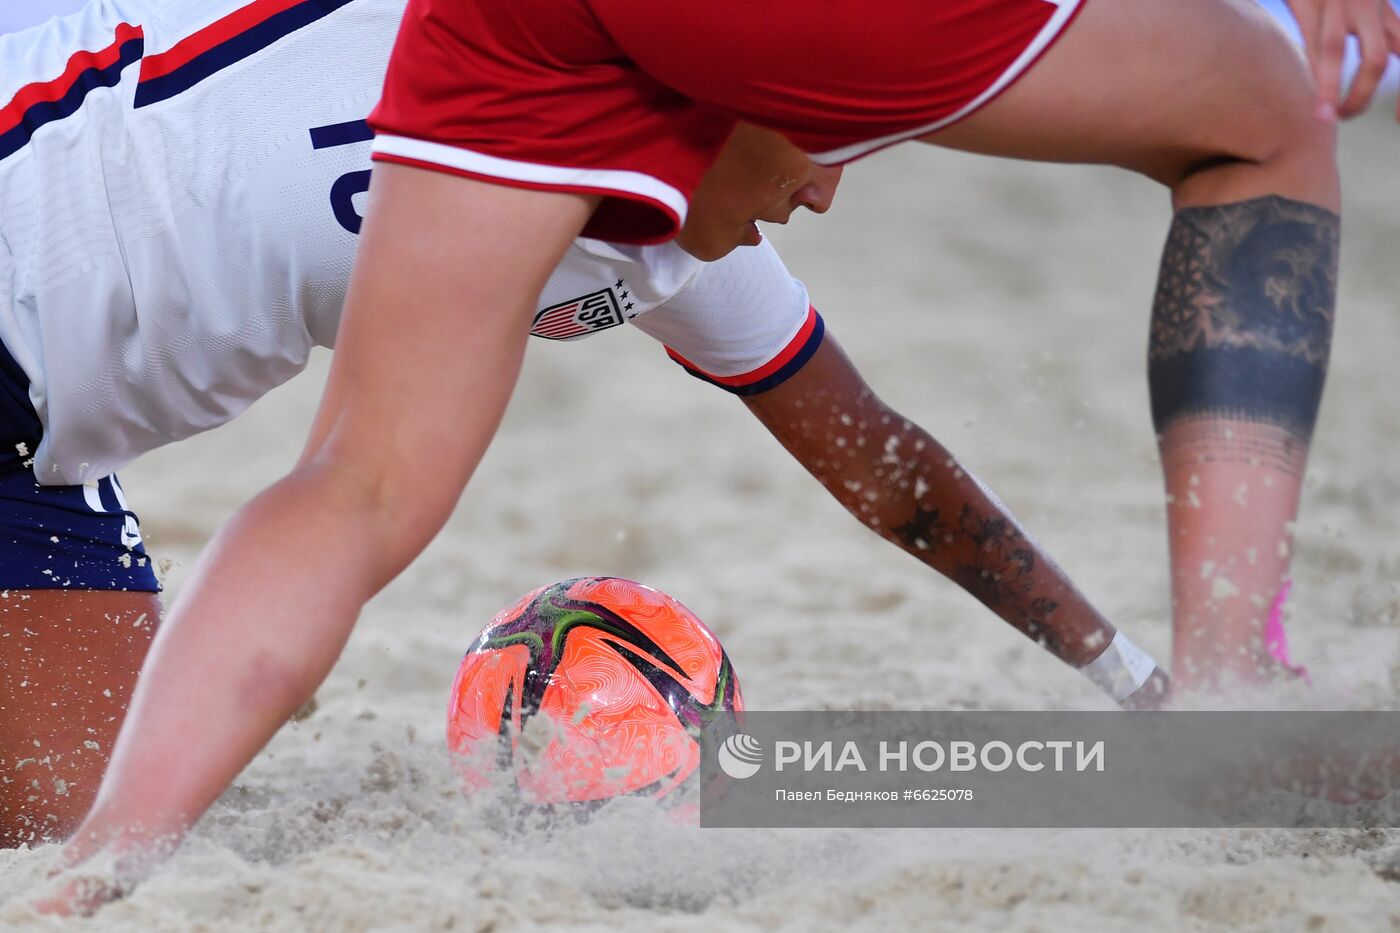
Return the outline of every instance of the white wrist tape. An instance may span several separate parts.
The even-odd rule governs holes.
[[[1105,650],[1095,659],[1080,669],[1085,676],[1108,694],[1116,701],[1121,702],[1137,691],[1147,680],[1157,665],[1154,659],[1119,631],[1114,636]]]

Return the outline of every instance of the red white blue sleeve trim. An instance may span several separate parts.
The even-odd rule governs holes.
[[[352,0],[254,0],[181,40],[167,51],[143,59],[134,105],[141,108],[173,97],[218,72],[264,49],[297,30],[317,21],[348,4]]]
[[[134,102],[139,108],[171,98],[223,69],[253,55],[299,29],[325,17],[353,0],[255,0],[179,41],[167,51],[145,57],[145,36],[142,26],[122,23],[115,28],[113,41],[103,49],[78,51],[69,58],[63,73],[52,80],[25,85],[0,110],[0,160],[25,147],[40,127],[76,114],[91,91],[118,86],[123,71],[137,60],[141,62]]]
[[[64,72],[53,80],[25,85],[0,111],[0,160],[8,157],[28,144],[36,131],[46,124],[67,118],[77,111],[91,91],[117,86],[123,69],[141,58],[145,46],[142,27],[123,23],[116,28],[112,43],[99,51],[79,51],[69,58]]]
[[[804,367],[822,343],[824,335],[824,321],[814,307],[809,305],[807,317],[803,324],[778,354],[765,364],[751,371],[731,376],[715,375],[704,371],[668,346],[667,354],[694,377],[740,396],[752,396],[768,391],[784,383]]]

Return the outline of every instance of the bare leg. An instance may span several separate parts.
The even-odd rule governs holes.
[[[127,708],[128,700],[161,615],[156,593],[66,590],[10,590],[0,594],[0,848],[69,836],[90,807]]]
[[[1223,679],[1258,680],[1278,667],[1264,650],[1264,627],[1269,607],[1288,576],[1290,539],[1288,524],[1296,514],[1307,447],[1282,430],[1269,425],[1205,416],[1176,421],[1158,436],[1167,492],[1174,614],[1173,668],[1185,686],[1219,686]],[[1234,516],[1236,522],[1212,521],[1211,516]]]
[[[1149,356],[1149,378],[1167,491],[1174,609],[1174,667],[1184,684],[1217,687],[1231,680],[1259,682],[1280,669],[1265,649],[1264,629],[1268,610],[1287,577],[1291,542],[1289,527],[1296,515],[1308,449],[1326,371],[1335,302],[1338,226],[1336,216],[1321,208],[1275,197],[1178,212],[1166,247],[1154,310]]]
[[[1013,157],[1116,164],[1168,185],[1178,212],[1168,240],[1153,315],[1150,380],[1168,495],[1173,587],[1174,673],[1178,686],[1210,685],[1231,674],[1256,678],[1272,667],[1262,646],[1263,615],[1288,570],[1288,525],[1296,515],[1302,473],[1326,362],[1333,316],[1339,193],[1332,128],[1311,120],[1313,87],[1300,56],[1253,5],[1232,0],[1089,0],[1079,19],[1039,65],[996,101],[970,119],[925,140],[939,145]]]

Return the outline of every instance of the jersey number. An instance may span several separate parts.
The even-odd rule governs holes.
[[[337,178],[331,187],[329,195],[332,211],[337,221],[344,229],[353,234],[359,234],[363,218],[355,208],[353,200],[356,195],[367,192],[370,186],[371,170],[365,169],[347,173]],[[374,136],[365,119],[347,122],[311,128],[310,133],[313,149],[321,149],[370,141]]]

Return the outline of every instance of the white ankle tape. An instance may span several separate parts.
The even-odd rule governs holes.
[[[1085,676],[1108,694],[1116,701],[1121,702],[1137,691],[1147,680],[1157,665],[1154,659],[1119,631],[1114,636],[1105,650],[1095,659],[1080,669]]]

